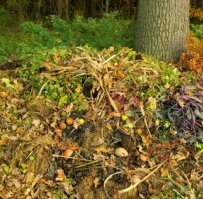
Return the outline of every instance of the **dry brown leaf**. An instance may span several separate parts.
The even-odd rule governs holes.
[[[122,115],[120,113],[116,112],[110,112],[108,116],[109,119],[110,117],[110,119],[114,117],[120,117]]]
[[[39,182],[42,177],[39,173],[34,179],[32,183],[32,188]]]
[[[168,169],[164,167],[163,166],[160,170],[161,172],[161,176],[164,177],[168,177],[169,175]]]
[[[63,153],[64,158],[69,159],[67,158],[71,157],[71,156],[73,153],[75,151],[69,148],[67,148]]]
[[[58,181],[63,181],[66,177],[65,173],[64,173],[63,169],[58,169],[57,172],[57,176],[55,180]]]
[[[12,180],[14,185],[16,189],[20,189],[21,188],[21,184],[18,179],[14,179]]]
[[[173,155],[172,154],[171,160],[177,161],[178,162],[187,158],[187,154],[186,154],[182,152],[178,152],[177,154]]]
[[[8,93],[4,92],[0,92],[0,97],[2,98],[6,98],[8,95]]]
[[[7,141],[8,140],[0,140],[0,146],[6,145]]]
[[[103,77],[104,83],[105,86],[110,89],[112,84],[112,77],[109,76],[109,74],[105,74]]]
[[[96,177],[93,182],[94,182],[94,187],[97,188],[98,186],[99,184],[100,186],[100,179],[97,177]]]
[[[67,182],[63,182],[65,183],[62,183],[63,188],[64,188],[66,193],[69,194],[72,192],[73,192],[74,189],[71,183]]]
[[[41,122],[39,119],[33,119],[32,123],[34,126],[39,127],[39,126]]]
[[[32,184],[34,180],[35,176],[34,178],[34,173],[32,172],[28,172],[25,177],[25,180],[27,184]]]
[[[100,161],[101,160],[105,160],[105,156],[100,153],[96,153],[98,154],[93,154],[93,159],[96,160]]]

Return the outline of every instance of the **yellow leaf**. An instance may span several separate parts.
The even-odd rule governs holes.
[[[168,169],[163,167],[161,169],[161,176],[164,177],[168,177],[169,176]]]
[[[81,84],[78,84],[76,90],[75,88],[75,92],[80,93],[81,93],[83,88]]]

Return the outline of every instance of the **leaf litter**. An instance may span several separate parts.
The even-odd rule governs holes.
[[[201,198],[203,185],[202,149],[198,151],[196,145],[202,147],[202,119],[203,109],[201,80],[194,86],[188,88],[189,79],[185,82],[185,74],[180,72],[173,66],[169,66],[146,57],[127,48],[116,49],[112,47],[99,52],[87,47],[78,47],[71,51],[67,57],[54,56],[57,60],[48,60],[44,63],[41,71],[37,73],[36,79],[43,82],[38,90],[34,90],[31,86],[26,86],[25,82],[18,74],[21,69],[20,67],[14,71],[6,70],[0,72],[0,130],[0,178],[1,182],[0,189],[0,197],[5,198],[125,198],[159,198],[176,197]],[[46,96],[46,89],[51,81],[62,81],[66,84],[73,85],[65,89],[68,96],[77,96],[69,101],[64,97],[57,103]],[[30,93],[29,97],[25,97],[25,93]],[[77,78],[82,80],[75,83]]]

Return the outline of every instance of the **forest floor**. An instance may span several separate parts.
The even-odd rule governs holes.
[[[49,54],[49,59],[41,65],[40,70],[34,71],[30,63],[16,60],[1,64],[0,73],[0,198],[6,199],[35,198],[68,198],[101,199],[112,198],[116,199],[145,198],[177,198],[201,199],[203,194],[203,146],[202,142],[203,122],[203,86],[200,77],[196,77],[191,73],[180,72],[175,66],[153,60],[126,48],[117,49],[112,48],[96,51],[84,46],[84,48],[76,48],[72,51]]]

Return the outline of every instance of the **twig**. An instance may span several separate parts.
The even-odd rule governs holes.
[[[75,169],[76,169],[87,166],[93,164],[98,163],[102,160],[94,160],[96,161],[92,161],[88,163],[75,167]]]
[[[67,158],[66,156],[54,154],[52,155],[53,157],[62,158],[69,159],[78,160],[90,162],[92,160],[82,159],[83,158],[69,157]]]
[[[152,137],[152,135],[149,129],[146,118],[145,112],[143,106],[143,104],[141,104],[140,107],[142,115],[144,118],[144,122],[147,129],[148,133],[150,137],[151,139]]]
[[[187,176],[183,171],[182,173],[185,178],[186,178],[188,186],[189,186],[190,194],[190,199],[196,199],[195,193],[194,192],[194,188],[193,190],[192,185]]]
[[[103,65],[108,62],[116,56],[117,55],[112,55],[112,56],[103,62],[102,65]]]
[[[178,194],[178,196],[179,196],[184,199],[186,198],[180,194],[176,189],[174,189],[172,190]]]
[[[40,96],[43,90],[47,84],[48,84],[49,80],[45,82],[42,86],[38,94],[38,96]]]
[[[114,110],[118,113],[119,113],[119,111],[115,103],[111,97],[108,91],[107,90],[106,88],[105,90],[107,95],[110,103]]]
[[[201,150],[197,153],[197,156],[199,156],[203,153],[203,149]]]
[[[147,179],[152,175],[159,169],[164,165],[165,161],[161,163],[151,172],[141,180],[138,182],[125,189],[119,191],[119,194],[122,194],[128,192],[133,189],[137,187],[139,184],[143,182]]]
[[[175,169],[171,166],[172,171],[182,180],[182,182],[186,183],[185,180],[186,179],[182,179],[184,178],[178,173],[176,169]]]
[[[175,180],[168,176],[166,179],[167,180],[168,180],[174,185],[178,188],[179,188],[179,189],[181,192],[182,193],[186,192],[185,191],[184,187],[175,181]]]
[[[116,172],[112,174],[105,179],[104,183],[103,187],[104,185],[104,189],[105,193],[109,199],[111,199],[111,198],[106,190],[106,185],[109,180],[115,175],[121,174],[124,172],[119,171],[121,172]]]

